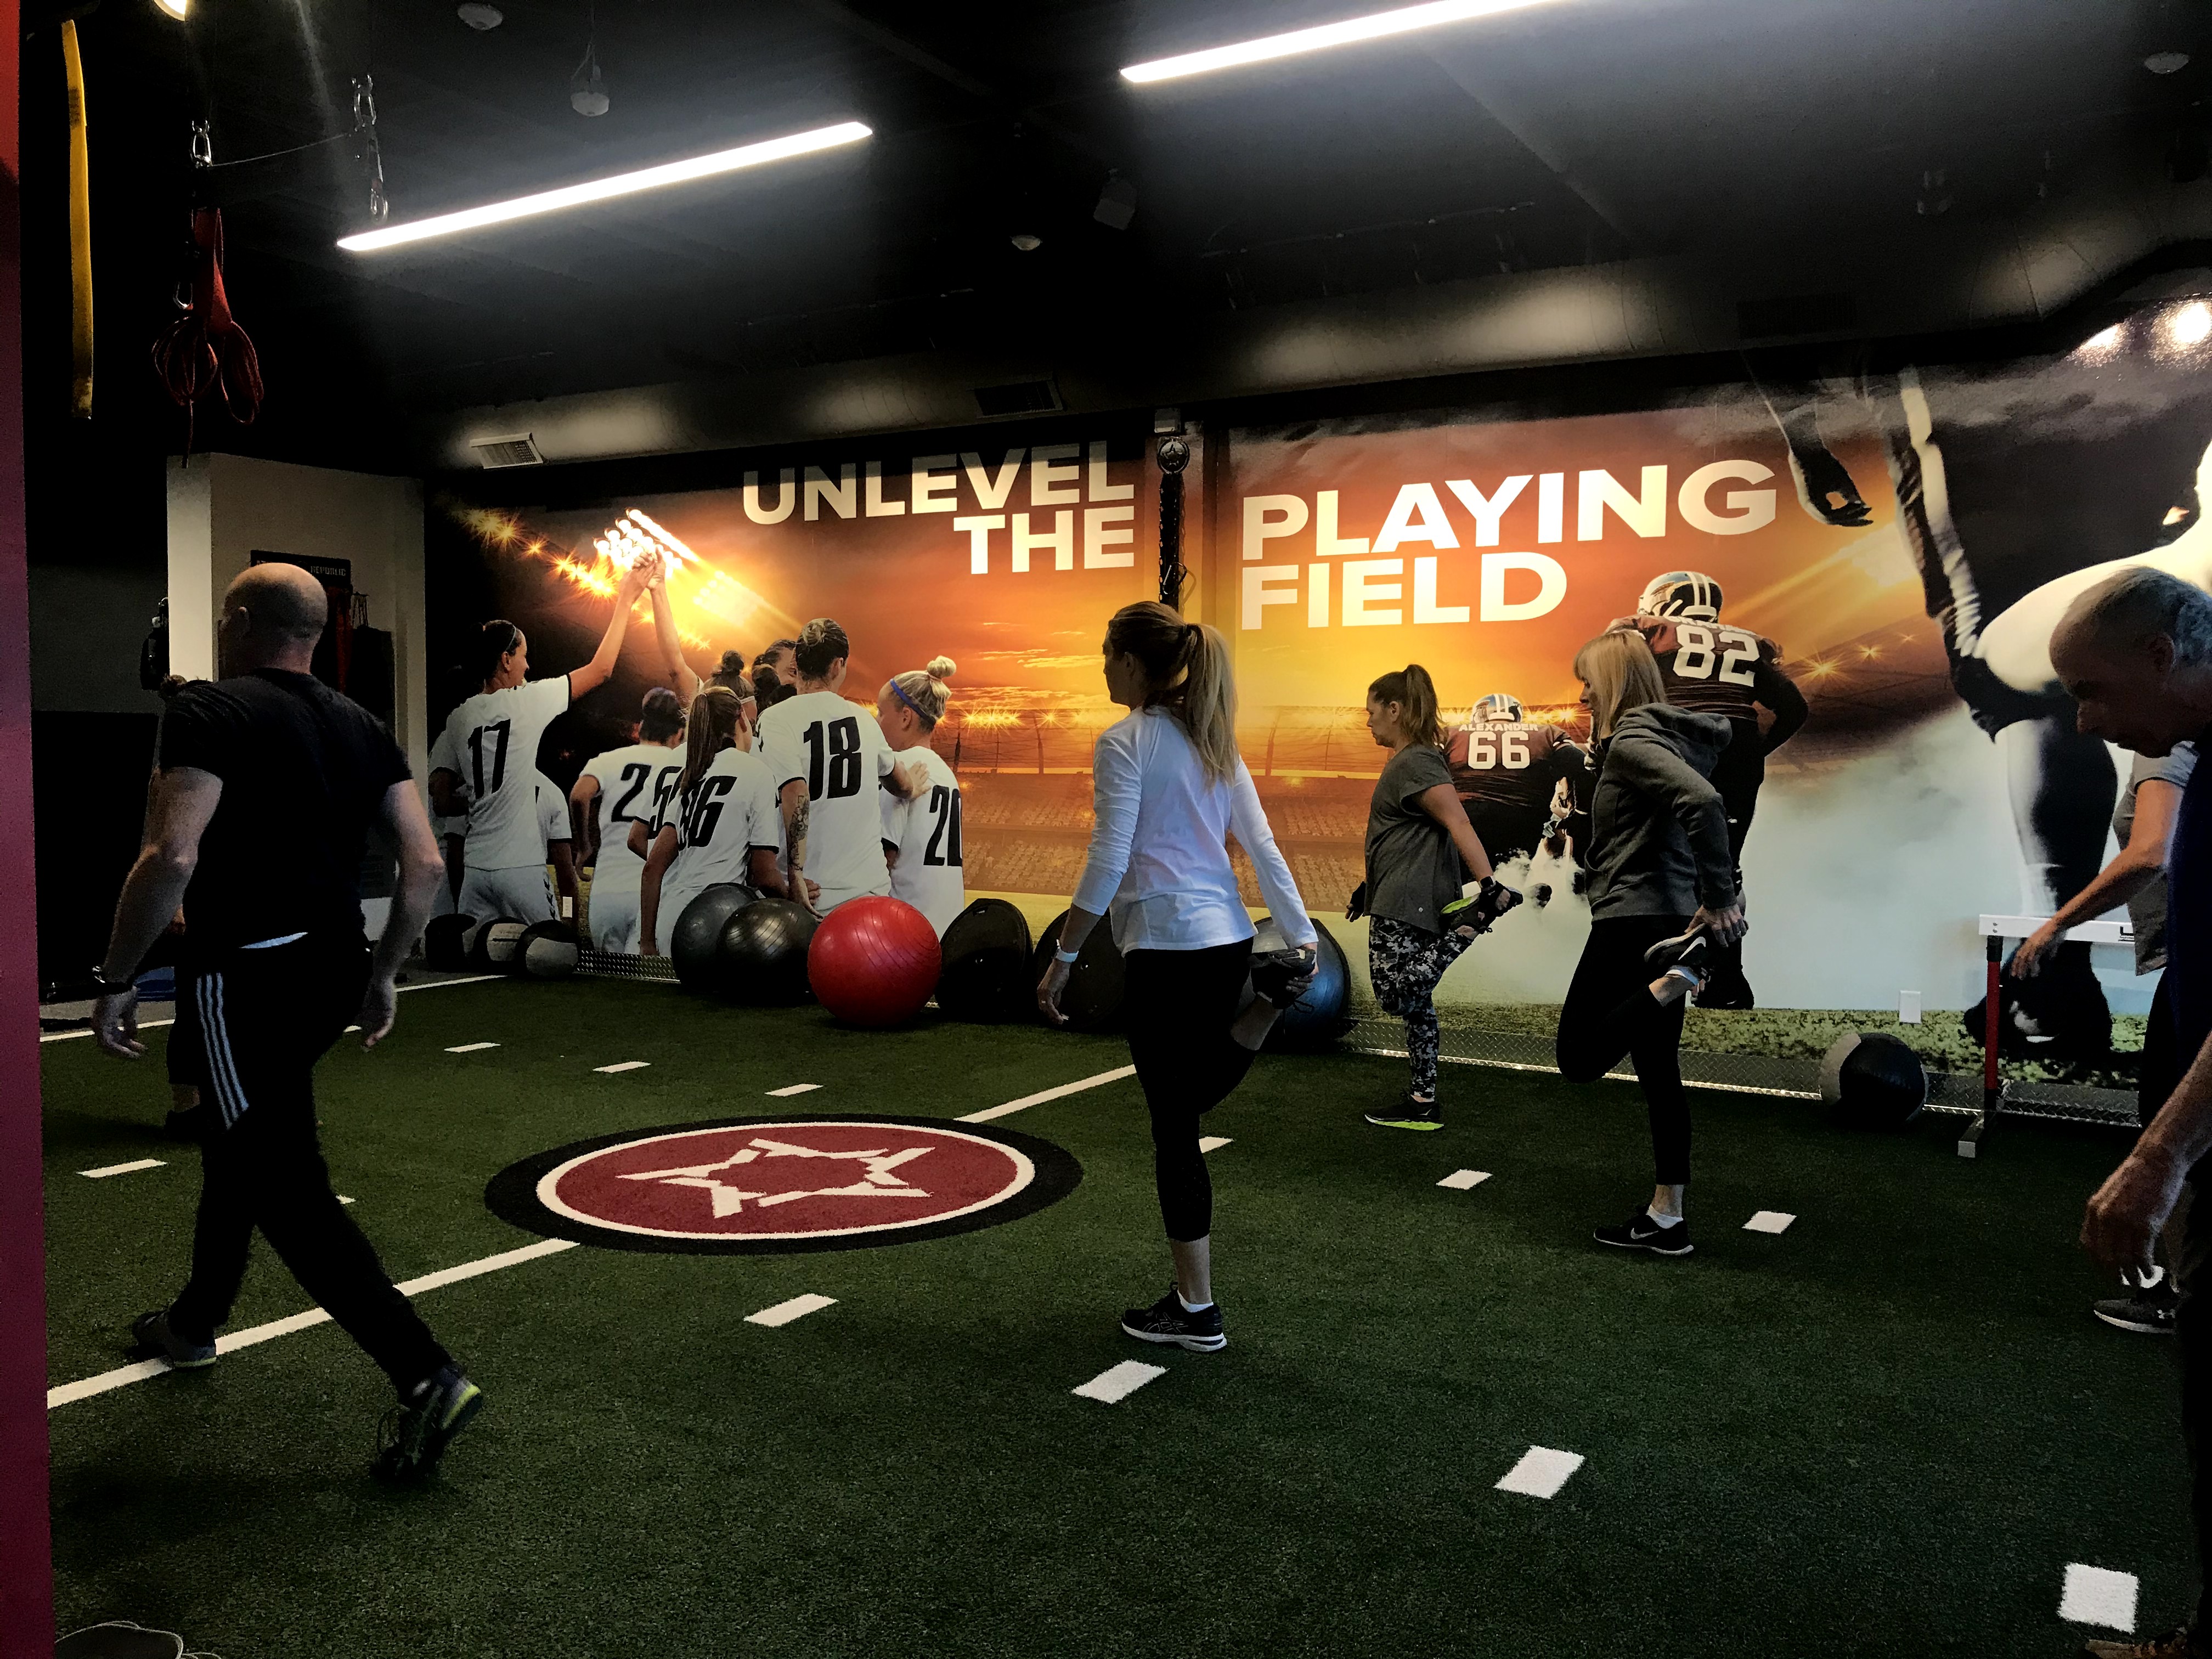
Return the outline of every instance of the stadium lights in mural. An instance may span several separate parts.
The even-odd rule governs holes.
[[[592,180],[342,237],[336,246],[352,252],[372,252],[428,239],[483,228],[638,192],[696,180],[838,147],[871,137],[872,130],[860,122],[850,121]]]
[[[1178,78],[1376,40],[1543,3],[1543,0],[1433,0],[1430,3],[1236,43],[1124,67],[1120,74],[1131,82],[1147,83]]]

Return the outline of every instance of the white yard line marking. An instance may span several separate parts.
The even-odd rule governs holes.
[[[1132,1065],[1100,1073],[1071,1083],[1049,1089],[958,1118],[957,1121],[974,1123],[991,1121],[1018,1111],[1134,1075],[1136,1068]]]
[[[1585,1461],[1582,1455],[1532,1445],[1508,1474],[1495,1484],[1498,1490],[1547,1499],[1555,1496]]]
[[[481,1052],[497,1048],[501,1046],[498,1042],[483,1041],[448,1047],[445,1051],[450,1054],[461,1054]]]
[[[1764,1233],[1778,1234],[1787,1230],[1796,1218],[1790,1213],[1763,1210],[1755,1213],[1744,1225],[1744,1230]]]
[[[403,1282],[397,1288],[410,1297],[527,1261],[576,1248],[574,1242],[553,1238]],[[48,1410],[95,1396],[160,1375],[172,1369],[166,1360],[150,1358],[48,1390]],[[217,1354],[225,1354],[331,1322],[329,1314],[318,1307],[274,1322],[217,1337]]]
[[[1201,1153],[1207,1153],[1232,1144],[1232,1138],[1213,1136],[1201,1138],[1198,1144]]]
[[[483,975],[422,984],[401,986],[396,988],[402,993],[483,982],[507,978],[506,975]],[[41,1043],[89,1037],[93,1035],[91,1028],[40,1034]],[[173,1018],[138,1021],[137,1029],[142,1030],[172,1026],[175,1022]]]
[[[1436,1183],[1440,1188],[1455,1190],[1468,1190],[1492,1177],[1490,1172],[1462,1169],[1445,1176]]]
[[[1106,1403],[1116,1403],[1167,1371],[1165,1368],[1134,1360],[1123,1360],[1088,1382],[1071,1390],[1073,1395]]]
[[[763,1310],[746,1316],[745,1322],[772,1328],[786,1325],[808,1315],[835,1305],[837,1299],[813,1293],[806,1293]]]
[[[2132,1632],[2135,1627],[2139,1583],[2136,1575],[2078,1564],[2069,1564],[2065,1567],[2059,1617],[2067,1621]]]
[[[356,1200],[348,1195],[338,1195],[338,1201],[343,1205],[353,1205]]]
[[[149,1158],[112,1165],[79,1171],[80,1175],[88,1178],[100,1179],[165,1166],[166,1160]]]
[[[817,1090],[823,1085],[811,1083],[801,1083],[765,1091],[768,1097],[787,1097]]]
[[[650,1062],[630,1060],[592,1068],[597,1073],[605,1074],[622,1073],[648,1067]]]

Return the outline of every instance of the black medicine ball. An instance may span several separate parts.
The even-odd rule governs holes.
[[[1102,918],[1086,938],[1059,1005],[1072,1030],[1092,1034],[1117,1028],[1125,993],[1124,961],[1112,938],[1110,921]],[[1036,985],[1058,948],[1059,937],[1070,912],[1064,910],[1045,929],[1034,951],[1030,963],[1031,986]]]
[[[1900,1039],[1888,1034],[1846,1032],[1827,1050],[1821,1065],[1820,1088],[1834,1122],[1852,1128],[1896,1129],[1912,1122],[1926,1103],[1929,1089],[1928,1075],[1917,1053]]]
[[[935,997],[940,1012],[951,1018],[974,1022],[996,1022],[1026,1018],[1034,1009],[1035,980],[1030,970],[1032,941],[1028,922],[1019,908],[1003,899],[978,898],[949,925],[942,939],[943,966]]]
[[[720,942],[725,927],[732,915],[761,897],[756,888],[738,884],[720,884],[704,890],[688,903],[663,936],[669,939],[668,953],[685,988],[708,994],[722,994],[724,971]]]
[[[768,1006],[802,1002],[810,996],[806,956],[818,921],[806,907],[785,898],[763,897],[734,910],[724,925],[719,945],[720,994],[739,1003]]]
[[[422,944],[424,961],[430,969],[444,971],[461,971],[466,967],[471,933],[477,924],[474,918],[460,914],[450,914],[432,918],[425,928]]]
[[[503,917],[486,921],[471,933],[469,949],[469,964],[478,971],[504,972],[512,970],[515,950],[527,926],[518,918]]]

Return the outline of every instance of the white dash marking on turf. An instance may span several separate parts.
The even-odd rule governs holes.
[[[787,1097],[817,1090],[823,1085],[812,1083],[801,1083],[765,1091],[768,1097]]]
[[[1198,1144],[1200,1153],[1207,1153],[1232,1144],[1232,1138],[1213,1136],[1201,1138]]]
[[[1498,1490],[1546,1499],[1554,1497],[1586,1460],[1581,1454],[1532,1445],[1508,1474],[1495,1484]]]
[[[450,1054],[463,1054],[495,1049],[501,1046],[499,1042],[484,1041],[449,1047],[445,1051]]]
[[[1074,1395],[1105,1403],[1116,1403],[1154,1379],[1166,1374],[1166,1368],[1133,1360],[1123,1360],[1072,1391]]]
[[[410,1297],[471,1278],[576,1248],[574,1240],[550,1239],[401,1283],[397,1288]],[[50,1389],[46,1397],[49,1411],[163,1374],[172,1369],[165,1359],[148,1359]],[[331,1322],[329,1314],[319,1307],[236,1333],[220,1334],[216,1346],[220,1356]]]
[[[1762,1210],[1755,1213],[1744,1225],[1744,1230],[1764,1233],[1778,1234],[1786,1231],[1796,1218],[1791,1213]]]
[[[165,1166],[166,1160],[149,1158],[112,1165],[80,1171],[81,1175],[88,1178],[101,1179]]]
[[[2059,1617],[2067,1621],[2132,1632],[2135,1627],[2139,1582],[2136,1575],[2079,1564],[2069,1564],[2065,1567]]]
[[[342,1205],[353,1205],[356,1201],[351,1196],[337,1195],[337,1201]]]
[[[1490,1172],[1462,1169],[1447,1176],[1436,1183],[1440,1188],[1455,1190],[1468,1190],[1492,1177]]]
[[[593,1068],[596,1073],[606,1074],[622,1073],[648,1067],[650,1062],[631,1060],[604,1066]]]
[[[746,1316],[745,1322],[772,1328],[786,1325],[811,1314],[835,1305],[837,1299],[809,1292]]]
[[[510,977],[505,975],[483,975],[424,983],[397,986],[397,991],[404,993],[460,985],[477,984]],[[82,1029],[40,1033],[40,1043],[88,1038],[94,1035],[90,1026]],[[138,1020],[137,1029],[143,1030],[168,1027],[175,1024],[173,1018]],[[359,1027],[348,1027],[351,1030]]]
[[[1135,1075],[1135,1067],[1131,1065],[1052,1088],[956,1119],[961,1122],[983,1122]]]

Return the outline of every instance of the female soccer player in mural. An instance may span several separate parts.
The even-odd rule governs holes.
[[[588,906],[589,937],[602,952],[637,953],[643,860],[629,845],[631,824],[650,823],[676,788],[684,766],[685,707],[670,688],[655,686],[644,696],[636,742],[597,756],[585,764],[568,798],[581,835],[580,861],[592,869]]]
[[[1223,1319],[1210,1282],[1211,1182],[1198,1134],[1201,1116],[1237,1088],[1278,1014],[1310,983],[1318,940],[1235,743],[1236,694],[1226,643],[1214,629],[1188,623],[1166,605],[1149,600],[1122,608],[1109,622],[1103,647],[1108,696],[1132,713],[1099,735],[1094,751],[1095,823],[1085,870],[1036,994],[1040,1010],[1054,1024],[1066,1024],[1059,1005],[1083,945],[1099,921],[1108,916],[1127,973],[1124,1010],[1131,1054],[1151,1114],[1158,1198],[1174,1269],[1174,1285],[1155,1304],[1125,1311],[1121,1329],[1140,1340],[1211,1352],[1226,1346]],[[1289,950],[1253,958],[1254,927],[1242,901],[1225,842],[1232,833],[1247,854]]]
[[[545,844],[535,799],[538,749],[546,729],[573,702],[603,684],[613,673],[635,602],[645,588],[647,574],[641,567],[626,574],[616,597],[614,611],[594,657],[583,667],[550,679],[527,681],[527,642],[521,629],[505,619],[485,623],[475,640],[471,669],[482,688],[455,708],[443,728],[447,745],[428,778],[432,810],[443,817],[457,816],[458,785],[467,784],[467,870],[457,903],[459,912],[482,920],[506,916],[530,921],[553,919],[544,874]]]
[[[1727,719],[1669,706],[1657,663],[1640,632],[1616,628],[1584,645],[1574,661],[1598,755],[1590,843],[1584,852],[1592,925],[1561,1012],[1555,1047],[1559,1071],[1572,1082],[1596,1082],[1625,1054],[1632,1057],[1650,1117],[1657,1182],[1650,1204],[1621,1224],[1595,1229],[1599,1243],[1680,1256],[1692,1249],[1684,1213],[1692,1128],[1678,1060],[1684,1000],[1705,981],[1716,948],[1735,942],[1746,930],[1723,801],[1709,776],[1734,734]]]
[[[874,715],[838,695],[848,672],[850,643],[842,626],[826,617],[807,623],[794,649],[799,694],[762,714],[757,745],[778,787],[789,860],[787,892],[796,902],[808,902],[810,880],[819,887],[814,907],[824,915],[853,897],[890,894],[890,872],[884,857],[878,787],[902,800],[913,799],[924,787],[921,769],[897,765]]]
[[[1347,919],[1370,918],[1370,971],[1377,1002],[1405,1023],[1412,1077],[1399,1103],[1366,1113],[1368,1122],[1424,1132],[1443,1127],[1437,1094],[1439,1031],[1432,994],[1445,971],[1478,936],[1520,901],[1520,894],[1496,881],[1488,852],[1469,823],[1444,757],[1437,702],[1431,678],[1417,664],[1375,679],[1366,696],[1367,725],[1377,745],[1390,750],[1373,793],[1365,839],[1365,875],[1347,908]]]
[[[708,886],[737,882],[774,892],[781,885],[776,869],[778,835],[775,787],[769,771],[743,743],[743,703],[730,689],[716,686],[702,690],[690,714],[686,761],[676,789],[661,805],[650,831],[650,846],[640,878],[639,953],[647,956],[665,954],[684,908]]]
[[[1571,796],[1587,788],[1589,756],[1560,726],[1528,722],[1521,701],[1507,693],[1492,693],[1474,703],[1468,722],[1449,732],[1443,750],[1456,794],[1476,836],[1493,862],[1534,851],[1551,833],[1558,785],[1567,782]]]
[[[957,776],[931,744],[930,735],[945,711],[955,663],[940,654],[923,670],[906,672],[886,682],[878,698],[878,720],[898,764],[922,768],[927,786],[909,801],[884,793],[882,841],[890,874],[891,895],[922,911],[941,935],[966,906],[961,841],[961,799]]]
[[[1805,699],[1780,665],[1780,651],[1771,641],[1749,630],[1721,624],[1722,589],[1711,577],[1692,571],[1674,571],[1653,578],[1638,599],[1636,615],[1614,625],[1638,629],[1650,646],[1669,704],[1729,720],[1732,734],[1711,775],[1725,808],[1737,890],[1742,890],[1741,854],[1765,777],[1765,759],[1802,728],[1808,712]],[[1741,944],[1715,945],[1707,978],[1694,999],[1699,1007],[1748,1010],[1754,1006],[1754,994],[1742,969]],[[1761,709],[1771,718],[1762,731]]]

